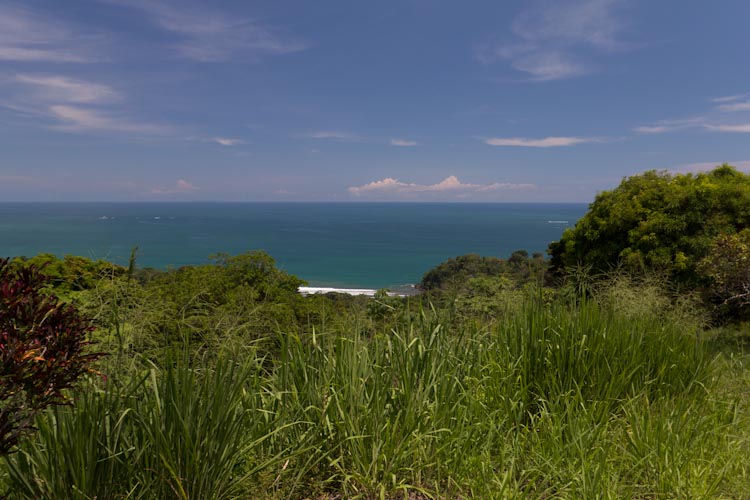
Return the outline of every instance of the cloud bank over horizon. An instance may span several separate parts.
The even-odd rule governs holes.
[[[349,187],[348,192],[356,197],[366,196],[401,195],[409,195],[413,198],[417,195],[429,195],[434,198],[438,194],[445,198],[452,197],[467,198],[472,194],[512,190],[520,190],[535,189],[535,185],[528,183],[519,183],[495,182],[487,184],[462,183],[455,175],[451,175],[439,182],[432,184],[421,184],[402,181],[389,177],[362,185]]]

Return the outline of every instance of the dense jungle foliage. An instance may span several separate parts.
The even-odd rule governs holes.
[[[566,231],[560,241],[550,245],[552,265],[556,271],[581,264],[588,265],[598,270],[608,270],[621,264],[632,271],[660,270],[677,282],[692,285],[702,282],[698,263],[707,256],[720,235],[734,234],[750,227],[750,175],[742,173],[725,164],[709,172],[681,174],[651,171],[624,179],[616,189],[599,193],[586,214],[573,228]]]
[[[14,259],[6,267],[13,276],[42,264],[51,279],[35,289],[59,306],[72,308],[85,319],[83,353],[107,352],[65,394],[66,398],[35,415],[35,432],[26,434],[0,462],[0,495],[12,499],[750,499],[750,334],[740,321],[747,305],[748,232],[737,222],[704,207],[705,221],[725,222],[721,230],[695,229],[701,243],[669,254],[671,261],[636,237],[617,240],[635,246],[631,253],[612,250],[609,237],[599,240],[596,232],[605,229],[601,199],[636,204],[647,222],[632,222],[635,232],[649,228],[660,242],[682,248],[683,241],[656,221],[657,203],[631,198],[642,192],[632,182],[663,200],[682,199],[667,193],[703,179],[706,194],[729,178],[742,187],[744,175],[724,167],[708,174],[670,177],[652,172],[624,181],[628,193],[602,194],[581,224],[565,235],[553,256],[554,276],[542,256],[519,251],[505,259],[473,255],[454,257],[425,274],[421,295],[393,298],[381,290],[374,298],[329,294],[304,296],[296,292],[302,281],[278,269],[267,253],[216,256],[208,264],[169,270],[139,269],[135,260],[127,267],[67,256]],[[600,242],[609,261],[587,260],[586,246]],[[554,258],[586,263],[562,269]],[[674,268],[679,251],[688,258],[686,268]],[[718,309],[731,326],[714,327]]]

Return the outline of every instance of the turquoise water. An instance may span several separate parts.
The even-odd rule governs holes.
[[[132,246],[139,246],[138,265],[163,268],[208,262],[208,255],[220,252],[234,254],[257,249],[264,250],[275,258],[279,267],[306,280],[315,286],[380,288],[416,283],[427,270],[450,257],[468,253],[506,257],[514,250],[525,249],[531,252],[544,252],[550,242],[559,238],[566,227],[570,227],[587,211],[585,204],[329,203],[0,203],[0,256],[34,255],[43,251],[60,255],[71,254],[126,263]]]

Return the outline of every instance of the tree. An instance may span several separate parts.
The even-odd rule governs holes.
[[[750,229],[745,229],[735,234],[722,234],[715,239],[708,254],[699,264],[698,269],[710,282],[708,290],[712,297],[730,308],[730,314],[735,315],[750,305]]]
[[[459,286],[466,282],[470,278],[482,276],[498,276],[504,271],[504,264],[502,260],[496,257],[487,257],[474,254],[469,254],[451,258],[425,273],[420,283],[420,287],[425,290],[445,289],[446,288]]]
[[[127,268],[101,260],[92,260],[85,257],[70,255],[65,255],[63,259],[49,253],[41,253],[31,258],[17,257],[11,260],[11,265],[17,267],[35,267],[44,270],[48,285],[59,295],[77,291],[93,289],[102,278],[122,276],[126,274]]]
[[[48,279],[34,266],[25,267],[11,266],[8,260],[0,258],[0,456],[11,452],[21,439],[33,429],[34,417],[47,406],[67,403],[63,390],[71,387],[101,354],[87,352],[86,336],[92,329],[88,320],[82,317],[73,305],[61,303],[54,295],[46,293],[45,288]]]
[[[516,288],[529,283],[542,284],[548,264],[541,253],[534,253],[531,259],[527,250],[515,250],[507,260],[495,257],[472,254],[463,255],[448,259],[424,274],[419,286],[423,290],[467,289],[467,282],[473,278],[488,277],[503,277],[508,278]]]
[[[709,172],[696,174],[672,174],[665,172],[650,171],[624,179],[616,189],[598,194],[586,214],[575,226],[564,233],[560,241],[551,243],[549,250],[553,271],[561,275],[565,269],[581,264],[592,267],[594,271],[606,271],[620,265],[634,271],[655,270],[666,273],[676,282],[696,286],[701,280],[697,268],[698,262],[707,255],[717,235],[737,232],[750,226],[750,176],[739,172],[731,166],[725,164]]]

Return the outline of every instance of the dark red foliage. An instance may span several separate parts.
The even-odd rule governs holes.
[[[66,403],[63,390],[69,388],[88,370],[91,363],[102,354],[86,352],[87,345],[86,336],[92,329],[88,320],[80,315],[74,306],[60,302],[58,298],[43,290],[47,278],[37,269],[12,266],[6,259],[0,259],[0,455],[8,454],[28,432],[32,431],[34,417],[47,406]]]

